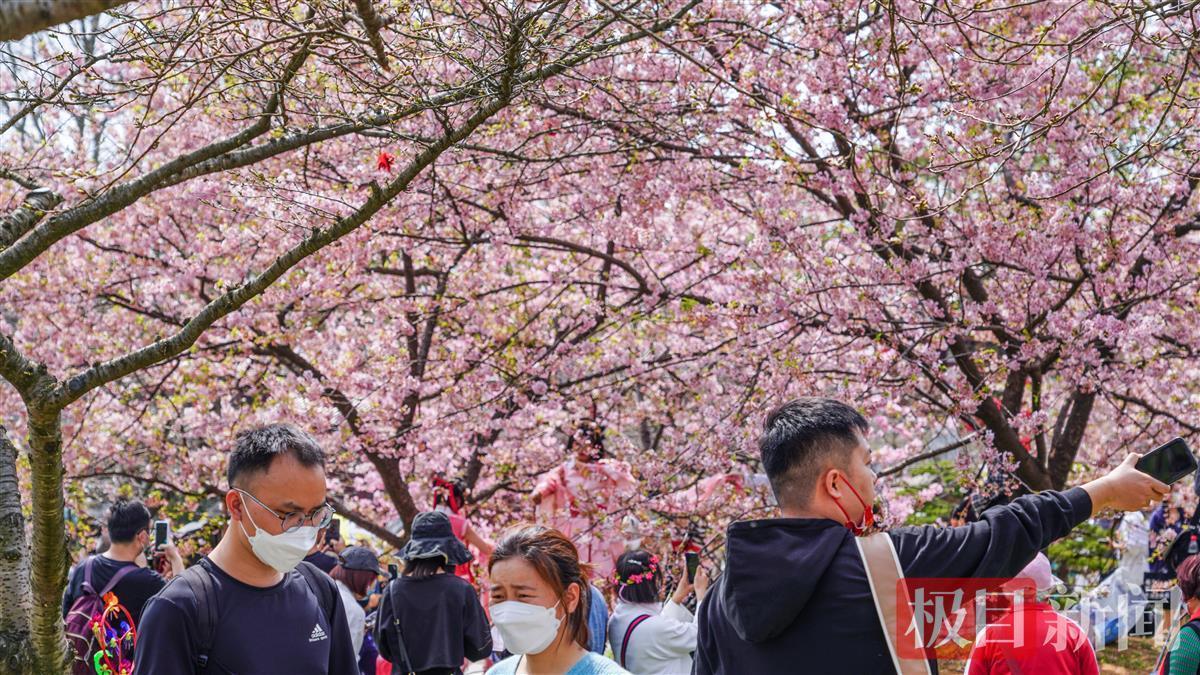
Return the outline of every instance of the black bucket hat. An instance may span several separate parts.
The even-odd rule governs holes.
[[[473,556],[463,543],[454,535],[450,519],[445,513],[435,511],[419,513],[414,520],[411,538],[399,552],[398,557],[405,561],[439,558],[443,558],[448,565],[458,565],[471,561]]]

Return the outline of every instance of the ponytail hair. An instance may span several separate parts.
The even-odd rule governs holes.
[[[567,635],[584,649],[588,650],[590,635],[587,619],[591,597],[591,591],[588,581],[590,567],[580,561],[577,548],[567,537],[557,530],[535,525],[522,527],[506,533],[498,543],[489,560],[489,572],[498,562],[509,559],[522,559],[531,565],[542,579],[550,586],[558,601],[566,608],[565,596],[567,590],[573,584],[579,587],[579,600],[574,610],[569,612],[565,618]]]

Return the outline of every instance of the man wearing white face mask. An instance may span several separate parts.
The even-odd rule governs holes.
[[[334,513],[326,501],[324,454],[314,438],[290,425],[275,424],[239,433],[227,472],[230,489],[225,498],[231,521],[220,543],[208,557],[176,578],[147,603],[139,629],[135,669],[142,673],[237,673],[241,675],[293,674],[298,675],[358,675],[358,666],[342,602],[332,579],[302,560]]]

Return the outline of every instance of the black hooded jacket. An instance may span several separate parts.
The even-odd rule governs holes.
[[[698,610],[699,636],[693,672],[700,675],[757,673],[872,674],[895,672],[871,595],[866,573],[851,532],[838,522],[825,519],[783,518],[736,522],[728,527],[726,567]],[[906,578],[1011,578],[1025,567],[1039,551],[1091,516],[1092,505],[1089,495],[1080,487],[1064,492],[1046,492],[1019,498],[1007,505],[987,510],[980,521],[956,528],[930,526],[898,528],[889,532]]]

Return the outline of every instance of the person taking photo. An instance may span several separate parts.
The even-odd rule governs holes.
[[[759,443],[762,462],[783,517],[732,523],[727,530],[725,570],[698,611],[699,633],[694,673],[886,673],[909,667],[893,652],[883,631],[864,560],[857,537],[872,530],[876,475],[872,469],[867,420],[856,410],[837,400],[809,397],[784,404],[768,415]],[[1102,509],[1137,510],[1161,499],[1169,487],[1134,467],[1138,455],[1131,455],[1109,473],[1080,487],[1025,496],[982,512],[980,521],[957,527],[899,527],[869,541],[889,548],[888,564],[905,578],[1012,578],[1041,550]],[[923,659],[908,660],[919,665],[925,671]]]

